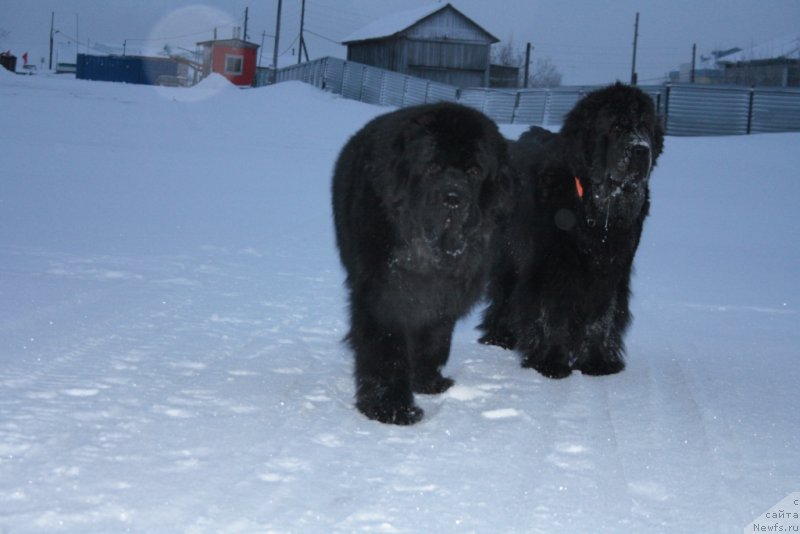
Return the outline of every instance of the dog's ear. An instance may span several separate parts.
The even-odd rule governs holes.
[[[407,188],[408,182],[422,163],[421,162],[428,161],[434,149],[430,131],[433,126],[434,120],[430,113],[424,113],[407,121],[395,131],[390,139],[391,147],[391,159],[385,163],[393,170],[397,183],[393,186],[402,189]],[[418,158],[414,159],[405,156],[410,153],[417,154]]]
[[[481,188],[479,203],[482,211],[490,213],[494,217],[502,217],[510,213],[519,187],[519,180],[512,166],[508,152],[508,144],[505,139],[501,139],[494,147],[493,152],[496,157],[497,166],[485,180]]]
[[[564,150],[566,159],[569,163],[571,171],[577,175],[586,175],[591,167],[597,136],[596,128],[599,103],[595,102],[592,94],[579,101],[576,105],[566,116],[560,134],[565,142]]]

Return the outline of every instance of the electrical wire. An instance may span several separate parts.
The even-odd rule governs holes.
[[[341,44],[341,41],[338,41],[320,34],[311,30],[306,27],[304,30],[304,32],[308,33],[325,40],[335,44]]]
[[[243,23],[243,18],[232,23],[220,25],[208,29],[187,34],[166,37],[152,38],[125,38],[126,41],[142,42],[165,41],[179,39],[196,36],[197,35],[206,35],[210,32],[212,32],[217,29],[223,28],[236,27],[238,24]]]
[[[299,40],[300,36],[298,34],[295,38],[287,48],[282,52],[278,54],[280,58],[281,57],[287,54],[294,46]]]

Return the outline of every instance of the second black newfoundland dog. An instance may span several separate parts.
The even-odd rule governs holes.
[[[455,104],[435,104],[398,110],[374,119],[348,141],[338,158],[332,183],[333,207],[337,243],[349,286],[351,323],[348,339],[355,354],[356,405],[365,416],[385,423],[412,424],[422,419],[423,411],[414,404],[413,392],[431,394],[446,391],[454,382],[440,373],[448,358],[454,324],[482,295],[491,262],[490,243],[499,218],[510,209],[511,189],[506,143],[494,123],[478,111]]]
[[[534,368],[547,377],[562,378],[577,370],[590,375],[616,374],[624,368],[624,334],[630,322],[629,286],[632,264],[649,206],[649,177],[663,146],[663,132],[651,98],[638,89],[618,83],[586,95],[568,115],[558,135],[535,126],[510,145],[512,164],[522,180],[522,191],[510,223],[503,230],[489,288],[490,303],[480,327],[484,332],[481,342],[521,351],[523,367]]]

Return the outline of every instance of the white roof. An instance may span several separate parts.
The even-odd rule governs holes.
[[[400,32],[408,28],[423,19],[451,5],[449,4],[436,3],[431,5],[424,6],[417,8],[396,13],[376,20],[347,36],[342,42],[344,43],[374,39],[377,39],[390,36]]]
[[[733,63],[743,61],[747,61],[771,59],[781,58],[792,59],[800,59],[800,35],[795,34],[781,37],[773,40],[720,58],[720,62],[727,63]]]

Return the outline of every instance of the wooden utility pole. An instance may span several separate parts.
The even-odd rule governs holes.
[[[305,6],[305,0],[302,0],[301,5],[300,33],[299,39],[298,54],[298,64],[300,64],[302,60],[302,56],[305,51],[306,62],[309,60],[307,49],[304,38],[304,28]]]
[[[524,75],[524,80],[523,87],[528,89],[529,84],[529,80],[530,64],[532,49],[533,48],[530,42],[528,42],[526,48],[526,55]]]
[[[244,41],[248,41],[247,28],[248,30],[248,21],[249,7],[246,7],[245,11],[244,24],[244,30],[243,39]]]
[[[262,30],[262,36],[261,43],[259,51],[259,57],[258,64],[259,68],[262,64],[264,47],[264,41],[266,36],[266,32]]]
[[[631,74],[631,79],[630,84],[635,86],[637,84],[636,61],[637,50],[638,40],[639,16],[639,12],[637,11],[635,21],[635,28],[633,46],[633,52]]]
[[[50,30],[49,49],[49,70],[53,71],[52,70],[53,51],[54,43],[54,12],[51,12],[51,26]]]
[[[691,68],[690,81],[691,83],[695,83],[695,79],[696,59],[696,43],[694,43],[692,49],[692,57]]]
[[[274,42],[273,55],[273,70],[271,83],[274,84],[277,80],[278,58],[278,54],[280,34],[281,14],[282,4],[282,0],[278,0],[277,8],[276,27]]]

